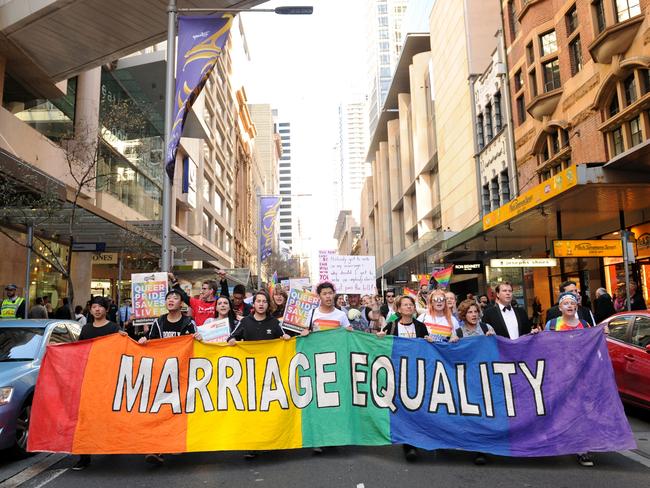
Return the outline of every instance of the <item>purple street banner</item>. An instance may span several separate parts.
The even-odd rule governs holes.
[[[453,344],[388,336],[383,338],[339,327],[288,340],[258,341],[235,346],[202,343],[188,336],[151,341],[146,347],[116,333],[102,338],[48,347],[36,387],[30,425],[29,450],[92,454],[284,449],[320,446],[409,444],[426,449],[458,449],[507,456],[550,456],[633,449],[637,447],[620,401],[602,328],[528,335],[515,341],[495,336],[468,337]]]
[[[261,233],[259,237],[260,260],[263,261],[270,256],[272,252],[273,236],[273,231],[277,214],[281,201],[281,197],[269,196],[260,197],[260,207],[259,211],[260,227]]]
[[[233,19],[233,15],[226,14],[222,16],[178,17],[178,41],[176,75],[176,88],[174,102],[173,122],[166,159],[166,168],[169,178],[173,180],[176,154],[187,115],[192,105],[200,93],[212,71],[225,45]]]

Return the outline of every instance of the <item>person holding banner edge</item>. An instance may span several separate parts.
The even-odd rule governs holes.
[[[334,284],[326,281],[319,284],[315,290],[320,299],[320,305],[312,311],[309,321],[309,327],[300,334],[306,336],[311,331],[316,331],[328,329],[333,329],[341,327],[352,330],[346,311],[337,309],[334,302],[335,292]]]

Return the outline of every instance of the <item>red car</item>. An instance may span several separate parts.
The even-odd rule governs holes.
[[[609,335],[607,339],[609,352],[614,369],[619,392],[623,401],[643,408],[650,409],[650,310],[644,311],[620,312],[603,321],[601,325],[607,324],[609,328]]]

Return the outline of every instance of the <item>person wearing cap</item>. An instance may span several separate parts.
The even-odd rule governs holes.
[[[6,298],[2,302],[0,313],[0,319],[25,319],[25,301],[23,297],[17,296],[17,286],[14,284],[10,284],[5,287]]]
[[[126,335],[115,322],[108,320],[107,315],[110,305],[110,301],[101,296],[96,296],[91,300],[90,313],[93,320],[82,327],[81,332],[79,336],[79,340],[83,340],[92,339],[116,333]],[[91,463],[91,454],[82,454],[77,462],[71,469],[75,471],[81,471],[88,467]]]

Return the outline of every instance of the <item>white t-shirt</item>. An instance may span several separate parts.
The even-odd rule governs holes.
[[[399,337],[408,338],[416,338],[416,334],[415,325],[412,323],[407,325],[400,323],[398,323],[398,335]]]
[[[428,330],[430,335],[434,340],[434,342],[445,342],[449,340],[449,338],[455,335],[455,329],[460,325],[452,314],[452,324],[449,324],[446,317],[434,317],[427,312],[420,315],[417,320],[424,323]]]
[[[321,312],[319,308],[314,309],[310,322],[313,331],[326,330],[342,327],[349,327],[350,324],[346,313],[341,310],[334,308],[332,312],[326,313]]]

